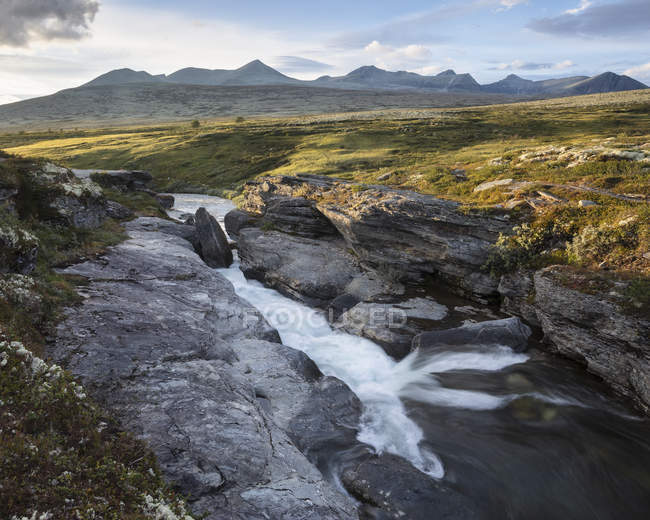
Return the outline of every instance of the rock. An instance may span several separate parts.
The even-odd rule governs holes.
[[[453,520],[466,520],[484,518],[478,505],[469,497],[465,496],[444,481],[438,481],[426,476],[401,459],[391,454],[384,454],[376,456],[370,455],[354,467],[344,472],[342,476],[342,483],[352,495],[366,505],[364,518],[424,520],[438,519]]]
[[[510,178],[506,179],[503,179],[491,181],[484,182],[475,187],[473,191],[475,192],[480,192],[484,191],[498,187],[510,185],[514,183],[514,180]]]
[[[227,234],[234,240],[237,240],[240,230],[246,227],[252,227],[257,225],[259,220],[253,215],[245,211],[235,209],[230,211],[225,215],[224,222]]]
[[[647,384],[647,378],[650,373],[650,323],[647,318],[624,310],[619,303],[605,291],[595,294],[588,294],[575,289],[586,285],[584,277],[568,268],[560,266],[554,266],[538,271],[535,275],[535,307],[547,342],[558,352],[584,363],[589,371],[599,376],[618,392],[632,398],[641,409],[650,414],[650,395]],[[623,286],[629,282],[622,281]]]
[[[365,303],[358,304],[340,316],[337,326],[350,333],[368,338],[381,345],[388,354],[398,359],[404,357],[409,353],[412,340],[415,335],[425,330],[428,322],[434,322],[444,319],[447,314],[447,308],[430,299],[420,298],[414,298],[403,302],[391,304]]]
[[[346,288],[354,278],[362,275],[361,269],[355,257],[346,250],[344,242],[339,239],[317,240],[289,235],[275,231],[265,232],[255,228],[245,228],[240,231],[238,246],[242,270],[247,277],[256,279],[288,296],[314,306],[325,306],[333,299],[346,292]]]
[[[184,213],[177,218],[185,224],[190,226],[194,226],[195,224],[195,218],[194,214]]]
[[[199,208],[195,215],[196,231],[199,247],[199,253],[208,266],[215,268],[220,268],[229,267],[233,261],[233,256],[226,236],[221,227],[215,218],[209,214],[205,208]]]
[[[126,207],[114,201],[107,200],[105,206],[106,215],[110,218],[118,220],[122,220],[130,218],[134,215],[133,211]]]
[[[306,175],[297,177],[268,177],[261,181],[251,181],[246,185],[243,209],[263,215],[271,202],[279,197],[295,196],[303,197],[305,193],[318,202],[316,207],[336,228],[364,266],[375,270],[384,277],[396,281],[419,281],[433,273],[457,292],[482,301],[497,295],[497,282],[481,271],[489,248],[498,238],[500,233],[510,233],[512,226],[506,217],[463,212],[457,203],[411,192],[379,186],[369,186],[364,190],[355,190],[353,184],[339,179]]]
[[[392,177],[393,173],[391,172],[387,172],[389,173],[385,173],[377,177],[377,181],[381,182],[389,180]]]
[[[580,200],[578,203],[579,207],[594,207],[599,205],[597,203],[590,200]]]
[[[168,194],[156,194],[155,197],[157,201],[161,206],[163,208],[167,210],[173,208],[175,203],[175,200],[173,196]]]
[[[273,229],[310,238],[316,238],[324,236],[333,236],[338,234],[336,229],[316,208],[314,202],[301,197],[278,197],[269,201],[262,220],[265,224],[271,225]]]
[[[550,201],[552,203],[564,203],[567,201],[566,200],[551,193],[546,191],[538,190],[537,192],[539,196],[546,200]]]
[[[19,192],[18,188],[8,187],[4,188],[0,187],[0,208],[10,212],[11,213],[16,214],[16,197]]]
[[[148,172],[140,170],[101,170],[91,173],[90,178],[101,186],[106,187],[115,188],[124,191],[135,191],[145,189],[153,179],[152,175]]]
[[[501,277],[498,289],[502,297],[501,310],[506,313],[521,317],[535,327],[540,325],[536,312],[534,301],[535,294],[534,287],[533,272],[525,271],[518,271],[514,273],[507,274]]]
[[[504,206],[507,209],[512,209],[523,206],[527,204],[526,200],[522,199],[512,199],[508,201],[507,201]]]
[[[358,415],[360,407],[349,389],[339,381],[324,377],[304,354],[279,344],[279,337],[256,310],[236,295],[231,284],[220,274],[207,266],[176,233],[189,226],[153,219],[139,219],[127,225],[131,239],[109,250],[105,257],[68,268],[64,273],[87,277],[90,282],[82,288],[83,304],[68,309],[47,354],[66,367],[126,428],[148,443],[155,453],[165,476],[188,498],[195,514],[207,513],[207,519],[263,520],[268,518],[345,520],[357,518],[355,503],[329,483],[296,445],[322,447],[313,438],[315,432],[299,425],[316,425],[336,442],[356,438],[356,422],[343,429],[339,425]]]
[[[521,351],[526,349],[531,332],[530,328],[523,323],[519,318],[513,317],[505,319],[466,324],[458,328],[425,332],[415,337],[413,341],[413,349],[428,349],[442,350],[451,347],[460,347],[474,345],[499,345],[509,347],[516,351]]]
[[[125,224],[125,229],[129,232],[158,232],[167,235],[172,235],[183,239],[193,244],[198,241],[196,231],[193,227],[170,220],[167,220],[155,217],[139,217],[139,218]]]
[[[93,229],[101,226],[108,216],[108,211],[106,201],[101,197],[87,198],[74,195],[59,195],[48,205],[58,213],[59,219],[63,221],[67,225],[85,229]]]
[[[467,181],[468,179],[465,169],[459,168],[460,169],[455,169],[451,171],[451,173],[455,178],[457,181],[462,182]]]

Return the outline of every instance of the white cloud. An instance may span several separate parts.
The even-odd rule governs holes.
[[[16,102],[22,100],[19,97],[11,95],[6,95],[0,94],[0,105],[5,104]]]
[[[650,78],[650,62],[644,64],[630,68],[624,71],[624,75],[633,76],[644,78]]]
[[[573,67],[575,65],[573,61],[569,60],[565,60],[563,61],[555,64],[553,68],[560,70],[562,70]]]
[[[548,70],[553,69],[558,70],[562,70],[575,66],[574,62],[570,60],[566,60],[556,63],[543,63],[527,62],[517,59],[507,63],[501,63],[491,69],[494,70],[525,70],[529,71],[534,70]]]
[[[585,10],[591,6],[592,2],[589,0],[581,0],[579,6],[573,9],[566,10],[565,13],[568,14],[572,14],[574,15],[579,13]]]
[[[426,46],[413,44],[397,48],[387,45],[383,45],[379,41],[375,40],[364,47],[364,53],[371,55],[374,59],[376,64],[382,68],[391,69],[401,69],[417,67],[422,67],[432,59],[433,55],[430,49]]]
[[[499,11],[503,11],[512,9],[512,8],[522,4],[527,3],[528,0],[500,0],[499,4],[503,7],[499,8]]]

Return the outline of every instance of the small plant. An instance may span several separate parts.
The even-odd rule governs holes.
[[[245,122],[245,118],[241,116],[240,116],[236,118],[235,122],[237,123],[241,123]]]
[[[198,120],[193,120],[191,123],[191,128],[196,129],[198,129],[201,125],[200,121]]]

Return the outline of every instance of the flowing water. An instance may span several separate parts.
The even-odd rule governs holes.
[[[256,307],[278,331],[284,344],[305,352],[325,374],[344,380],[365,406],[358,438],[378,450],[401,455],[427,475],[448,481],[478,501],[489,518],[562,519],[605,519],[650,518],[650,424],[612,396],[604,386],[573,363],[544,353],[532,342],[525,355],[499,345],[473,345],[460,352],[414,353],[397,362],[371,341],[332,329],[324,314],[289,299],[255,281],[246,280],[236,262],[229,268],[218,271],[233,283],[236,293]],[[177,214],[194,211],[202,204],[220,220],[233,205],[228,201],[197,195],[175,195]]]

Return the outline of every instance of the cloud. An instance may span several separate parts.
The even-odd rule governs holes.
[[[630,68],[624,71],[624,75],[633,76],[644,78],[650,78],[650,62]]]
[[[574,66],[575,65],[571,60],[567,60],[557,63],[545,63],[525,62],[522,60],[515,60],[509,63],[502,63],[488,70],[523,70],[527,71],[540,70],[563,70]]]
[[[21,98],[17,96],[7,94],[7,95],[0,94],[0,105],[5,104],[21,101]]]
[[[397,68],[402,69],[416,66],[421,67],[432,59],[433,55],[431,51],[428,47],[417,44],[413,44],[396,48],[389,45],[383,45],[379,41],[375,40],[364,47],[364,53],[371,55],[374,59],[376,64],[382,68],[391,69]]]
[[[502,7],[498,10],[500,11],[509,10],[518,5],[525,3],[529,0],[500,0],[500,2],[499,2]]]
[[[616,3],[612,3],[593,6],[587,2],[581,3],[579,7],[564,13],[558,16],[533,20],[526,26],[531,30],[541,33],[560,36],[595,37],[621,37],[650,32],[650,2],[646,0],[623,0]]]
[[[36,40],[55,40],[60,39],[77,40],[85,36],[99,8],[98,0],[1,0],[0,5],[0,44],[16,47],[23,47]]]
[[[574,15],[579,13],[585,10],[591,6],[592,2],[589,0],[581,0],[579,6],[575,8],[571,9],[565,11],[565,14],[572,14]]]
[[[297,56],[277,56],[272,59],[271,62],[277,68],[286,73],[303,72],[308,72],[329,70],[334,69],[333,65],[310,59]]]

